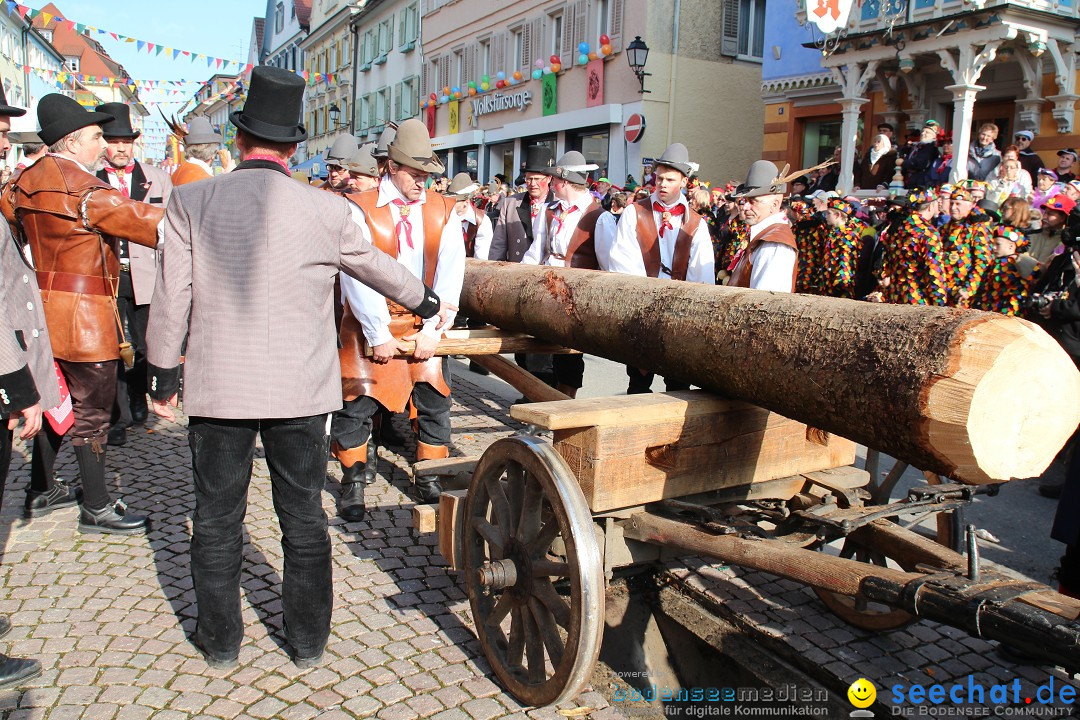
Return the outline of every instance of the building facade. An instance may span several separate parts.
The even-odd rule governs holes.
[[[756,0],[579,0],[494,3],[484,0],[421,1],[422,65],[420,103],[440,100],[421,112],[433,130],[434,141],[451,174],[466,169],[485,182],[499,173],[511,181],[518,177],[528,146],[546,145],[555,157],[576,149],[601,168],[593,175],[609,177],[619,186],[632,174],[640,183],[643,167],[673,141],[684,142],[704,178],[722,181],[743,176],[751,162],[760,157],[762,111],[759,97],[764,14],[754,24]],[[644,90],[628,63],[625,48],[638,35],[649,47]],[[624,128],[637,125],[640,117],[647,129],[633,143]],[[461,96],[457,103],[440,101],[456,89]],[[511,83],[500,90],[494,86],[500,79]],[[490,89],[481,91],[485,75]],[[607,35],[607,49],[599,41]]]
[[[235,142],[236,128],[229,120],[230,114],[242,108],[245,100],[244,75],[215,74],[200,87],[194,98],[194,107],[185,114],[184,121],[189,122],[192,117],[199,116],[206,117],[225,140],[225,148],[236,155]]]
[[[306,152],[308,161],[315,161],[330,146],[337,135],[348,130],[352,104],[354,67],[352,63],[354,43],[350,21],[360,10],[358,6],[365,3],[353,3],[346,0],[317,0],[312,4],[309,34],[299,44],[299,50],[303,52],[304,68],[308,73],[309,82],[305,100],[305,113],[307,133]]]
[[[369,2],[352,20],[355,54],[356,79],[350,130],[361,143],[375,140],[388,123],[398,123],[419,114],[421,101],[420,74],[423,67],[420,44],[420,13],[419,0],[375,0]]]
[[[310,27],[312,7],[312,0],[268,0],[266,16],[261,19],[263,30],[257,50],[258,57],[252,64],[265,64],[302,73],[305,67],[304,54],[301,43],[307,36]],[[294,162],[303,162],[306,158],[306,145],[302,143],[294,157]]]
[[[1080,143],[1080,129],[1075,126],[1075,107],[1080,95],[1076,71],[1080,17],[1075,0],[990,0],[970,3],[963,0],[877,0],[854,7],[844,31],[825,37],[808,24],[800,29],[781,13],[792,9],[768,9],[766,44],[776,45],[783,60],[766,59],[763,75],[766,156],[779,161],[810,164],[831,154],[835,146],[842,146],[841,188],[853,188],[851,169],[858,153],[865,150],[878,123],[891,122],[902,140],[906,131],[916,131],[929,119],[936,119],[954,139],[954,155],[965,158],[976,129],[986,121],[999,126],[998,148],[1009,145],[1016,130],[1030,130],[1037,135],[1032,147],[1049,167],[1056,165],[1056,151]],[[966,177],[966,163],[954,163],[953,180]],[[818,46],[827,53],[798,47],[800,42]],[[806,20],[805,5],[796,12],[796,20]]]

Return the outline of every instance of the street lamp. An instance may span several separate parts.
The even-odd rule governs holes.
[[[626,50],[626,54],[629,66],[641,84],[640,93],[651,92],[644,89],[644,77],[652,74],[644,72],[644,70],[649,52],[649,48],[640,36],[635,36],[634,40],[627,45]]]
[[[337,103],[332,103],[329,107],[329,118],[331,122],[335,127],[335,128],[340,126],[338,122],[340,115],[340,108],[335,104]]]

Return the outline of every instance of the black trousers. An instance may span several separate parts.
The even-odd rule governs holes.
[[[629,381],[627,394],[639,394],[651,392],[651,387],[655,377],[655,373],[643,373],[637,368],[626,366],[626,371]],[[666,391],[686,390],[690,388],[690,384],[671,378],[671,379],[664,377]]]
[[[189,439],[195,495],[190,563],[198,611],[196,641],[205,650],[220,658],[237,655],[244,635],[240,598],[240,583],[243,554],[243,526],[257,437],[261,437],[270,475],[274,507],[279,520],[284,561],[282,604],[287,638],[298,657],[311,658],[323,652],[329,633],[333,602],[331,547],[321,496],[329,457],[329,441],[326,433],[328,414],[285,419],[241,420],[189,417]]]
[[[133,297],[121,297],[117,297],[117,305],[127,340],[131,343],[135,352],[135,363],[129,371],[122,362],[118,363],[118,371],[116,397],[111,419],[112,424],[122,427],[132,426],[132,414],[134,410],[147,410],[146,383],[147,372],[145,339],[150,305],[136,305]]]
[[[443,396],[427,383],[417,383],[413,388],[411,399],[417,414],[417,439],[424,444],[436,446],[449,446],[451,439],[451,427],[450,420],[451,398]],[[362,396],[345,403],[342,409],[334,413],[331,429],[331,437],[342,449],[352,449],[366,444],[371,436],[374,416],[384,407],[371,397]],[[444,358],[442,364],[443,377],[449,387],[453,387],[448,358]]]
[[[585,364],[583,354],[554,354],[551,359],[556,383],[578,389],[582,387]]]

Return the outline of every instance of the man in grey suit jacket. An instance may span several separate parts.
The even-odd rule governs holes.
[[[118,281],[117,306],[127,341],[132,344],[135,354],[134,366],[129,370],[120,365],[112,422],[107,439],[109,445],[120,446],[126,442],[126,428],[143,422],[147,419],[145,335],[156,272],[156,250],[118,239],[117,244],[120,272]],[[142,133],[131,126],[129,106],[119,102],[99,105],[96,110],[113,116],[115,120],[103,126],[103,136],[107,143],[104,167],[96,173],[98,177],[134,200],[160,206],[167,205],[173,186],[169,175],[163,170],[136,160],[134,156],[134,142]]]
[[[405,267],[367,242],[349,201],[292,180],[286,163],[307,133],[299,126],[305,82],[293,72],[262,65],[253,70],[245,108],[232,114],[242,161],[232,173],[176,188],[167,209],[160,267],[148,328],[149,389],[155,412],[170,420],[177,396],[181,350],[186,336],[184,402],[188,417],[195,499],[190,564],[199,615],[193,641],[213,667],[236,665],[244,631],[239,594],[243,544],[242,529],[257,435],[261,437],[268,463],[284,552],[283,597],[284,631],[297,666],[310,667],[320,662],[329,633],[333,597],[330,542],[321,497],[328,459],[330,414],[343,406],[334,317],[334,279],[341,269],[425,318],[440,315],[444,326],[449,309]]]
[[[6,223],[0,223],[0,412],[7,425],[0,429],[0,497],[1,501],[12,454],[12,433],[21,418],[24,425],[19,437],[28,442],[42,427],[43,411],[56,407],[61,402],[45,317],[35,272],[23,252],[23,247],[16,243]],[[0,654],[0,688],[13,687],[41,673],[41,664],[36,660],[15,658]],[[10,148],[8,137],[11,116],[22,116],[27,111],[8,105],[0,85],[0,155],[5,155]],[[78,495],[57,484],[56,492],[64,494],[63,506],[75,505]],[[12,626],[7,617],[0,616],[0,637],[8,632]],[[60,501],[51,507],[60,507]]]

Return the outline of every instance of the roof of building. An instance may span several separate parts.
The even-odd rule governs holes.
[[[263,43],[264,32],[265,24],[265,18],[257,17],[253,17],[255,38],[254,46],[262,48]]]
[[[55,16],[66,17],[51,1],[42,10],[33,20],[33,26],[39,30],[43,29],[52,31],[52,43],[65,57],[79,57],[79,72],[87,75],[111,77],[127,77],[127,73],[122,66],[108,55],[103,46],[87,35],[77,33],[71,26],[56,21]],[[48,23],[44,22],[43,14],[52,15]]]
[[[293,0],[296,13],[297,19],[302,28],[310,28],[310,21],[312,6],[312,0]]]

